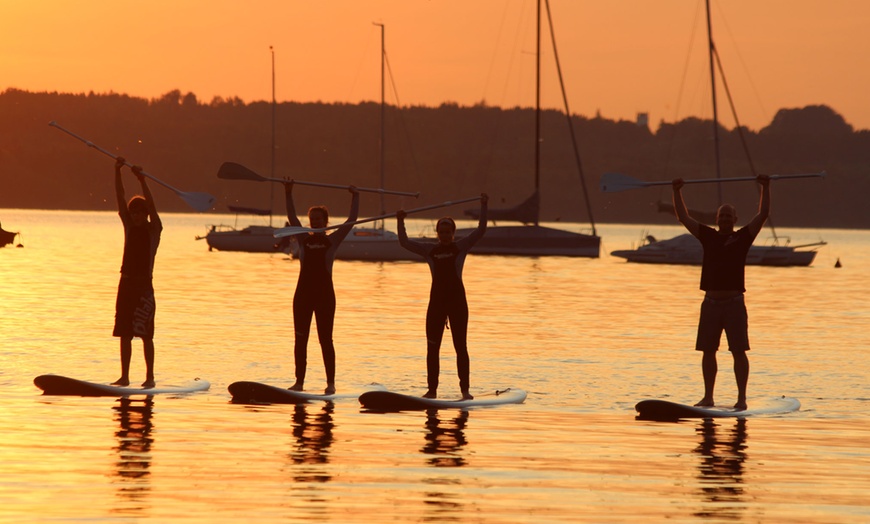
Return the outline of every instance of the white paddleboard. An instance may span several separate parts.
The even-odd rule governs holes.
[[[234,403],[294,404],[315,401],[332,401],[344,399],[357,399],[363,391],[384,390],[384,386],[377,384],[368,384],[362,391],[350,392],[339,392],[329,395],[301,391],[301,392],[257,382],[247,381],[238,381],[230,384],[228,388]]]
[[[736,410],[732,408],[714,407],[701,407],[658,399],[644,400],[636,404],[635,408],[638,413],[637,418],[643,420],[674,420],[690,418],[729,418],[787,413],[799,410],[800,402],[795,398],[782,396],[768,399],[753,399],[750,403],[750,408],[745,410]]]
[[[450,408],[463,408],[523,403],[528,394],[523,390],[516,388],[508,388],[488,393],[476,395],[474,399],[466,400],[432,399],[387,391],[374,391],[363,393],[359,398],[362,407],[372,411],[387,412]]]
[[[42,390],[45,395],[101,396],[120,396],[188,393],[207,390],[210,386],[209,382],[198,378],[183,386],[165,386],[161,385],[155,388],[125,387],[85,381],[63,376],[49,374],[37,376],[34,380],[34,384]]]

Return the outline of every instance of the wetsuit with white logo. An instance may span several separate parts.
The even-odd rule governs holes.
[[[485,208],[481,213],[478,228],[467,236],[449,244],[435,244],[412,241],[408,238],[403,219],[398,220],[398,232],[400,244],[407,249],[424,257],[429,266],[432,277],[429,302],[426,317],[427,357],[428,390],[433,391],[438,387],[440,370],[439,355],[445,326],[449,325],[457,358],[457,370],[462,391],[469,390],[470,374],[470,366],[467,345],[468,308],[462,274],[464,263],[469,250],[485,233],[487,221]]]
[[[335,295],[332,278],[332,269],[337,248],[352,228],[352,224],[342,226],[330,234],[310,234],[306,233],[298,235],[300,269],[293,304],[293,312],[295,335],[294,353],[296,381],[301,385],[305,379],[307,364],[307,344],[309,339],[312,316],[315,317],[319,342],[321,346],[327,382],[331,384],[335,382],[335,350],[332,338],[336,305]],[[354,194],[350,215],[347,222],[355,221],[358,215],[358,194]],[[288,218],[292,226],[301,226],[288,197]]]

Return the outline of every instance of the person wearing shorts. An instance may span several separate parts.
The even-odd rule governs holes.
[[[702,243],[703,254],[700,289],[706,293],[702,302],[695,349],[702,352],[702,370],[705,388],[704,396],[695,406],[714,407],[714,390],[718,367],[716,355],[719,348],[722,332],[725,332],[729,348],[733,358],[738,395],[734,408],[738,410],[747,410],[747,390],[749,367],[747,352],[750,348],[748,336],[748,316],[744,300],[745,286],[744,282],[746,257],[751,246],[769,216],[770,204],[770,177],[761,174],[755,179],[761,188],[758,212],[748,224],[742,228],[735,230],[737,218],[736,210],[732,204],[722,204],[717,211],[717,229],[703,225],[689,215],[681,193],[684,182],[680,177],[672,182],[674,206],[678,220]]]
[[[132,338],[139,337],[143,341],[146,370],[146,380],[141,384],[145,388],[155,387],[154,368],[155,349],[153,341],[156,306],[152,278],[154,262],[163,227],[155,207],[152,196],[140,167],[134,165],[133,170],[141,185],[143,196],[137,195],[127,201],[120,171],[126,163],[123,158],[117,157],[115,167],[115,186],[120,218],[124,227],[125,240],[120,279],[116,301],[116,310],[113,336],[120,337],[121,377],[112,384],[122,386],[129,386],[129,373],[132,354]]]

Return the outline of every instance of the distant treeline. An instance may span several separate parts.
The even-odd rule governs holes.
[[[209,192],[219,199],[214,212],[227,212],[227,205],[269,208],[269,184],[217,179],[218,168],[224,161],[236,161],[266,176],[371,187],[380,186],[381,113],[379,104],[279,103],[274,108],[274,169],[272,173],[273,108],[270,103],[217,98],[206,104],[193,95],[174,91],[150,100],[119,94],[35,93],[12,89],[0,93],[0,208],[113,210],[112,160],[48,125],[51,120],[145,168],[147,172],[182,190]],[[655,132],[635,122],[571,116],[583,172],[578,171],[565,114],[550,110],[542,112],[540,158],[541,220],[589,223],[583,180],[591,206],[591,218],[597,223],[672,224],[673,216],[657,212],[658,201],[670,202],[670,188],[665,186],[602,194],[598,181],[604,172],[618,172],[648,181],[715,177],[712,123],[694,118],[659,125]],[[437,107],[386,107],[384,123],[384,186],[389,189],[421,192],[420,200],[386,196],[386,212],[489,193],[492,207],[512,207],[534,192],[534,110],[529,108],[465,107],[447,103]],[[774,182],[772,215],[777,226],[870,228],[870,130],[855,131],[840,115],[824,105],[780,110],[768,126],[756,132],[744,128],[745,147],[737,130],[719,129],[722,177],[751,175],[746,149],[758,173],[781,174],[827,171],[827,177]],[[350,199],[343,191],[298,187],[297,209],[324,203],[338,216],[345,215]],[[754,215],[758,195],[752,183],[723,184],[724,200],[735,203],[742,218]],[[690,208],[708,210],[716,207],[716,191],[713,185],[692,185],[684,190]],[[161,211],[190,211],[181,200],[159,186],[152,186]],[[362,217],[381,213],[378,195],[362,195]],[[275,215],[284,215],[282,191],[274,191]],[[135,191],[135,181],[130,176],[128,193]]]

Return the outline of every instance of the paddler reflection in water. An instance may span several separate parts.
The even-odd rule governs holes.
[[[734,371],[739,395],[734,406],[735,410],[747,410],[747,387],[749,372],[749,361],[746,353],[750,348],[748,334],[748,317],[743,295],[745,291],[744,280],[746,257],[753,242],[768,217],[770,208],[770,177],[759,174],[757,181],[761,188],[758,212],[746,226],[735,231],[737,216],[734,206],[727,204],[720,206],[717,213],[718,231],[701,224],[689,215],[681,193],[684,182],[680,177],[672,182],[674,207],[677,217],[692,235],[699,239],[703,247],[703,256],[700,288],[706,292],[702,303],[695,350],[703,351],[702,368],[705,387],[704,398],[695,405],[707,407],[714,406],[714,388],[718,367],[716,357],[723,329],[725,331],[734,363]]]
[[[155,387],[154,368],[155,351],[153,342],[156,305],[152,281],[154,263],[163,227],[155,207],[153,198],[139,166],[131,168],[141,184],[143,196],[134,196],[127,203],[122,180],[121,171],[126,162],[124,158],[118,157],[115,164],[115,186],[120,218],[124,227],[125,239],[120,281],[117,294],[115,322],[113,336],[120,337],[121,377],[113,385],[128,386],[132,349],[132,338],[139,337],[143,341],[146,370],[146,379],[142,386],[147,389]]]
[[[293,303],[293,315],[295,335],[294,355],[296,382],[288,389],[296,391],[303,391],[307,365],[307,345],[310,332],[312,316],[316,319],[318,337],[322,350],[327,382],[325,395],[335,394],[335,350],[332,338],[336,305],[332,276],[332,269],[338,247],[351,230],[359,212],[359,191],[352,185],[349,189],[353,196],[347,222],[332,233],[319,232],[303,233],[296,236],[299,247],[298,255],[300,267]],[[315,206],[307,210],[310,228],[327,228],[329,215],[326,206]],[[287,217],[291,226],[301,227],[301,223],[297,217],[292,197],[293,180],[284,182]]]
[[[428,390],[423,396],[427,398],[436,398],[440,371],[439,354],[445,326],[451,330],[456,355],[461,394],[463,399],[472,399],[470,392],[470,365],[467,347],[467,329],[469,316],[465,290],[462,280],[462,273],[465,260],[470,249],[485,233],[487,222],[488,196],[482,193],[479,224],[476,230],[457,241],[453,239],[457,227],[451,217],[445,217],[439,220],[436,227],[438,244],[411,241],[408,237],[404,221],[406,214],[403,210],[397,213],[397,225],[400,244],[407,249],[422,256],[428,263],[432,277],[429,303],[426,316],[427,358]]]

